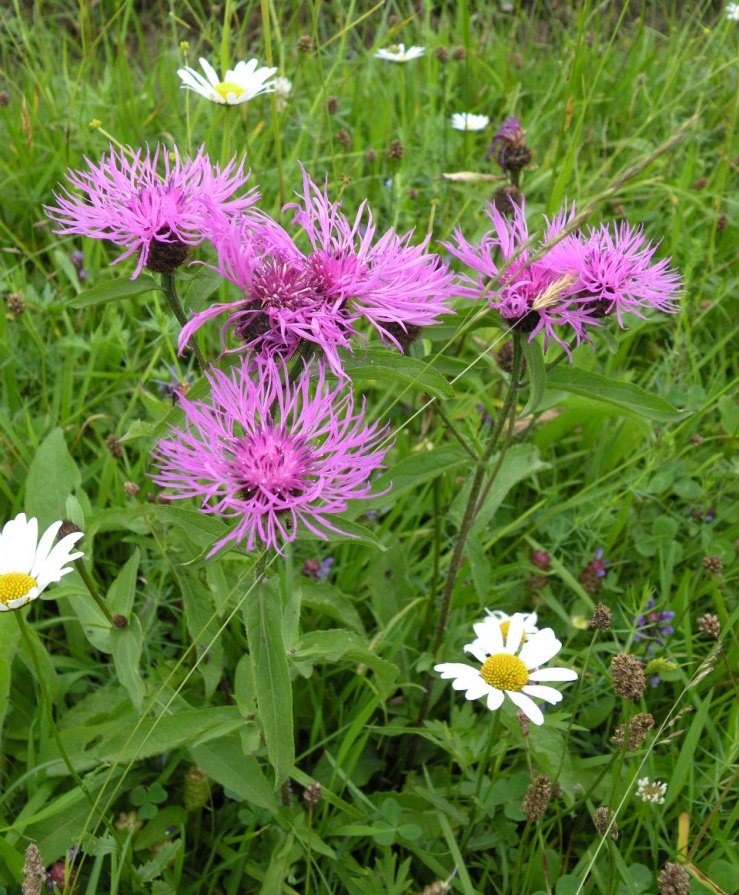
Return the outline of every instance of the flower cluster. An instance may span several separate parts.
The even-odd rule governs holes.
[[[482,621],[473,625],[475,639],[463,648],[480,663],[477,667],[462,663],[444,663],[434,666],[443,679],[451,679],[453,689],[464,691],[468,701],[485,697],[489,710],[496,710],[502,706],[505,696],[536,725],[544,723],[544,715],[534,699],[555,705],[563,699],[560,691],[544,683],[575,681],[577,672],[566,668],[544,667],[561,649],[562,645],[551,628],[537,629],[536,614],[516,613],[510,616],[501,612],[492,612]]]
[[[212,236],[218,255],[218,271],[240,289],[243,297],[229,304],[214,305],[193,317],[181,332],[180,347],[182,351],[198,329],[213,318],[226,315],[222,330],[224,351],[251,350],[257,362],[277,355],[287,360],[305,343],[319,349],[336,375],[343,376],[339,349],[351,351],[354,339],[361,337],[360,322],[373,327],[384,342],[402,351],[402,337],[412,329],[432,325],[448,310],[453,291],[453,276],[436,255],[428,251],[429,236],[418,245],[411,244],[412,232],[400,236],[391,229],[379,236],[370,211],[363,202],[353,220],[349,220],[338,203],[330,201],[326,186],[319,188],[303,168],[303,189],[298,201],[285,207],[294,211],[294,222],[312,247],[304,253],[284,228],[260,212],[242,217]],[[225,336],[231,332],[238,346],[227,349]]]
[[[647,241],[642,231],[624,223],[616,227],[605,225],[586,231],[573,229],[575,205],[546,221],[544,238],[532,245],[522,199],[521,205],[514,204],[510,219],[500,213],[495,204],[488,203],[486,213],[494,227],[472,244],[458,227],[446,248],[474,273],[463,275],[459,294],[471,299],[485,298],[493,309],[497,310],[508,326],[529,335],[529,341],[542,332],[545,349],[552,340],[570,354],[571,345],[590,340],[588,330],[601,325],[604,318],[614,317],[623,329],[628,313],[643,318],[650,309],[666,312],[677,312],[680,278],[669,266],[669,259],[654,260],[656,247]]]

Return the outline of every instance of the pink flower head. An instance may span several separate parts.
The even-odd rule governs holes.
[[[456,244],[446,242],[445,247],[477,274],[476,278],[464,273],[458,295],[477,299],[485,288],[485,280],[500,277],[500,283],[486,294],[490,305],[513,327],[529,334],[529,342],[540,332],[544,332],[544,348],[553,340],[569,352],[567,339],[574,337],[577,343],[588,339],[586,325],[598,326],[598,320],[578,299],[578,271],[582,253],[578,240],[567,236],[538,260],[530,261],[530,248],[520,248],[529,241],[529,232],[524,213],[524,205],[515,206],[511,220],[500,214],[493,203],[487,203],[486,213],[493,223],[493,229],[484,234],[479,244],[470,244],[458,228],[452,233]],[[573,215],[564,213],[547,223],[546,241],[553,239],[562,231]],[[506,268],[496,260],[498,253],[503,263],[513,259]]]
[[[623,313],[631,313],[643,318],[643,309],[653,308],[670,314],[679,310],[678,300],[682,281],[676,270],[669,268],[670,258],[652,262],[656,247],[647,241],[641,229],[636,229],[627,223],[611,228],[605,225],[590,233],[590,238],[584,241],[584,252],[578,269],[583,301],[591,304],[589,311],[599,317],[615,314],[620,326],[624,328]]]
[[[574,205],[545,222],[544,238],[535,246],[537,258],[532,261],[528,246],[529,234],[523,207],[515,207],[512,219],[504,218],[490,203],[486,212],[495,226],[476,244],[469,243],[458,228],[453,234],[456,244],[446,244],[449,251],[477,273],[477,277],[463,274],[461,295],[475,299],[483,292],[486,279],[499,278],[499,284],[487,294],[490,305],[517,330],[530,333],[530,341],[540,332],[544,332],[544,348],[553,339],[569,353],[568,340],[574,336],[576,343],[589,339],[587,328],[600,325],[603,318],[615,313],[620,325],[624,326],[622,316],[627,311],[643,317],[642,309],[651,307],[666,312],[677,311],[676,298],[680,284],[679,274],[669,267],[669,259],[653,263],[654,247],[646,241],[641,231],[624,224],[613,231],[604,225],[587,235],[578,231],[561,236],[574,219]]]
[[[370,496],[369,476],[381,467],[387,449],[380,446],[387,429],[364,421],[364,405],[355,411],[352,391],[328,385],[323,364],[319,364],[311,395],[311,367],[307,363],[297,380],[291,383],[285,364],[266,359],[256,384],[249,375],[251,360],[248,354],[229,374],[212,367],[206,375],[211,388],[210,403],[180,399],[186,418],[185,428],[171,430],[170,437],[160,442],[153,454],[161,472],[153,477],[157,484],[175,491],[171,498],[199,498],[204,513],[220,516],[234,523],[228,534],[214,545],[211,555],[232,539],[250,551],[259,543],[280,550],[281,544],[295,539],[298,523],[325,540],[327,531],[341,532],[329,517],[346,509],[348,500]]]
[[[428,252],[429,237],[417,246],[411,245],[412,231],[400,237],[391,229],[375,241],[376,228],[364,201],[352,223],[343,214],[339,203],[330,203],[325,187],[321,192],[303,169],[302,201],[285,207],[296,209],[294,221],[304,231],[312,250],[302,252],[284,229],[264,214],[251,214],[221,233],[215,240],[221,273],[245,293],[239,301],[210,308],[192,318],[179,337],[181,351],[198,328],[220,313],[229,312],[223,331],[230,329],[245,346],[261,356],[277,353],[287,359],[304,341],[319,346],[335,374],[343,375],[338,349],[351,350],[361,321],[367,321],[377,330],[382,340],[402,350],[399,337],[408,330],[436,323],[440,315],[449,311],[448,303],[453,293],[452,275],[436,254]]]
[[[45,206],[48,216],[61,226],[54,232],[62,234],[80,234],[91,238],[106,239],[126,249],[114,264],[136,253],[139,258],[132,279],[136,278],[144,267],[160,272],[169,272],[185,260],[192,246],[199,244],[213,232],[224,227],[229,218],[243,212],[260,198],[256,188],[234,199],[233,194],[247,183],[249,173],[244,174],[244,161],[237,165],[235,157],[224,168],[212,163],[202,146],[194,158],[182,158],[175,146],[173,161],[165,148],[159,145],[154,152],[124,148],[117,152],[111,145],[109,153],[97,165],[86,159],[88,171],[68,171],[67,180],[79,193],[73,193],[64,188],[61,195],[56,193],[57,206]],[[163,174],[158,172],[163,160]]]

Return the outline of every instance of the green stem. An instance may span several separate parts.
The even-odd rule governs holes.
[[[478,500],[488,464],[496,448],[505,424],[515,408],[515,402],[522,362],[522,351],[518,336],[514,336],[514,350],[513,367],[507,395],[486,449],[478,463],[460,528],[457,537],[447,576],[432,648],[432,652],[436,653],[441,643],[446,625],[451,598],[459,570],[462,564],[465,544],[482,504]],[[488,493],[502,462],[501,457],[491,478],[487,485],[484,496]]]
[[[444,411],[441,405],[437,403],[436,408],[437,412],[442,419],[453,436],[475,463],[479,462],[479,458],[473,450],[457,430],[453,422]]]
[[[21,612],[15,611],[14,613],[21,635],[28,650],[37,680],[37,684],[48,716],[52,734],[62,759],[70,775],[92,806],[95,806],[93,798],[71,761],[61,738],[55,721],[50,697],[43,683],[43,676],[39,660],[32,640],[27,630],[27,624]],[[110,832],[115,832],[106,818],[102,818]]]
[[[578,684],[570,716],[561,747],[561,752],[559,765],[556,773],[552,781],[553,784],[557,782],[562,771],[567,751],[567,746],[576,714],[579,707],[585,677],[589,662],[598,634],[598,629],[595,629],[587,650],[582,669],[578,680]]]
[[[483,502],[477,500],[480,495],[488,464],[494,452],[507,421],[515,415],[516,399],[521,373],[523,354],[518,334],[514,334],[514,348],[513,367],[506,397],[485,451],[478,461],[462,520],[455,543],[443,591],[435,633],[431,649],[432,653],[436,654],[441,644],[446,626],[452,595],[463,560],[465,544]],[[482,500],[487,495],[501,467],[512,429],[511,425],[503,451],[484,490]],[[421,727],[424,721],[430,704],[431,688],[427,687],[424,694],[416,723],[416,727]],[[413,738],[406,761],[410,765],[414,762],[417,745],[417,737]]]
[[[90,595],[113,627],[122,627],[120,620],[117,624],[107,606],[99,594],[91,577],[84,564],[83,560],[79,559],[75,561],[75,566],[81,577]]]
[[[181,304],[178,296],[174,274],[170,273],[162,273],[161,277],[161,281],[164,288],[167,301],[170,307],[181,327],[183,327],[189,322]],[[194,337],[191,346],[201,370],[205,373],[206,367],[206,362]]]

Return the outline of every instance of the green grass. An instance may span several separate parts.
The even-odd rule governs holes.
[[[655,893],[657,872],[668,861],[689,860],[692,893],[733,891],[738,861],[731,840],[738,818],[732,776],[737,757],[736,624],[735,367],[737,29],[714,4],[519,4],[509,15],[493,4],[310,3],[16,3],[2,13],[0,88],[10,95],[0,114],[2,294],[21,293],[26,311],[0,313],[0,519],[24,511],[83,523],[87,567],[108,605],[141,621],[128,660],[75,572],[26,610],[32,651],[10,613],[0,614],[0,891],[18,892],[24,849],[36,841],[47,866],[82,841],[79,893],[225,895],[244,893],[414,893],[453,875],[453,892],[523,895],[547,891],[541,844],[555,895]],[[131,263],[108,269],[114,254],[109,244],[55,237],[42,209],[66,170],[105,152],[109,139],[133,145],[162,140],[192,151],[202,143],[220,160],[245,152],[270,214],[300,186],[298,159],[352,210],[367,198],[379,224],[445,239],[460,224],[470,239],[486,227],[481,205],[496,185],[445,181],[442,172],[500,172],[482,159],[492,134],[458,134],[446,124],[455,110],[520,116],[536,158],[523,180],[530,222],[574,199],[593,224],[621,216],[644,226],[686,278],[682,313],[641,322],[575,354],[575,367],[638,385],[691,414],[666,423],[551,387],[510,451],[539,467],[527,475],[507,466],[499,505],[470,540],[438,659],[457,662],[484,607],[537,612],[565,643],[560,659],[584,674],[528,739],[533,772],[557,777],[562,790],[538,827],[525,823],[520,805],[531,775],[516,715],[466,702],[433,675],[431,645],[438,604],[462,509],[460,494],[471,465],[461,460],[434,478],[433,460],[412,488],[353,512],[383,545],[299,540],[286,559],[270,559],[268,593],[254,588],[254,558],[235,551],[205,562],[214,529],[161,507],[148,477],[151,430],[172,406],[157,381],[198,376],[175,352],[178,328],[157,292],[81,311],[70,304],[82,290],[131,275]],[[493,356],[507,336],[489,316],[467,327],[462,315],[426,332],[410,354],[455,384],[453,396],[432,401],[427,390],[363,380],[371,416],[389,420],[395,440],[388,476],[407,458],[456,456],[457,436],[481,448],[480,405],[495,415],[507,383]],[[675,632],[655,655],[674,664],[633,708],[653,713],[658,730],[637,753],[620,756],[609,739],[631,708],[612,694],[610,657],[624,650],[643,656],[634,623],[650,596],[675,613]],[[222,62],[269,55],[294,86],[284,113],[263,96],[243,108],[218,108],[179,88],[175,69],[201,55]],[[281,631],[292,681],[295,766],[277,792],[265,742],[264,679],[255,680],[245,624]],[[611,563],[598,598],[614,609],[614,628],[594,639],[584,624],[594,602],[577,578],[600,546]],[[400,41],[427,46],[425,57],[407,65],[383,64],[372,51]],[[699,681],[713,644],[700,636],[695,623],[705,611],[719,615],[724,649]],[[94,810],[64,767],[41,693],[51,698],[60,737],[95,804]],[[645,775],[669,785],[663,807],[635,800],[633,781]],[[207,800],[186,812],[187,773],[197,765],[210,780]],[[618,809],[618,841],[601,840],[591,815],[603,803]],[[692,120],[683,138],[610,194],[609,187]],[[554,557],[545,588],[527,588],[535,548]],[[300,574],[306,558],[335,559],[327,583]],[[412,765],[408,753],[426,686],[432,701]],[[324,797],[311,811],[302,790],[316,779]],[[711,576],[701,564],[712,553],[723,559],[723,575]],[[464,59],[438,60],[437,46],[464,48]],[[274,725],[288,738],[285,705],[275,707]],[[69,259],[74,249],[84,251],[84,282]],[[317,50],[301,54],[296,40],[310,34]],[[387,157],[393,139],[406,148],[400,161]],[[118,458],[105,441],[124,437]],[[347,149],[336,138],[342,128],[352,136]]]

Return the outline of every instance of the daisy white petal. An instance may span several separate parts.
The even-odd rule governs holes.
[[[545,682],[549,681],[558,682],[565,682],[577,680],[578,675],[574,670],[563,668],[546,668],[534,670],[530,672],[529,677],[530,681]]]
[[[521,692],[535,699],[542,699],[552,704],[557,704],[562,701],[563,697],[561,692],[551,687],[530,684],[522,688]]]
[[[489,710],[496,710],[500,708],[504,700],[504,693],[491,687],[487,699],[487,705]]]
[[[552,629],[544,629],[526,642],[521,650],[520,658],[526,665],[529,669],[538,667],[546,663],[560,651],[562,644],[553,634]]]
[[[544,725],[544,716],[539,707],[535,704],[531,698],[519,691],[507,691],[507,694],[511,700],[532,722],[538,726]]]
[[[454,113],[451,117],[451,125],[453,129],[461,131],[480,131],[487,127],[490,121],[489,117],[485,115],[466,113]]]
[[[214,87],[219,84],[220,80],[214,68],[207,59],[201,57],[199,60],[200,64],[204,71],[210,85]]]
[[[510,620],[505,643],[505,652],[513,654],[517,653],[522,643],[524,631],[523,619],[520,613],[515,613]]]
[[[488,655],[487,651],[480,640],[477,639],[471,643],[464,646],[464,651],[470,653],[482,664],[484,663]]]

